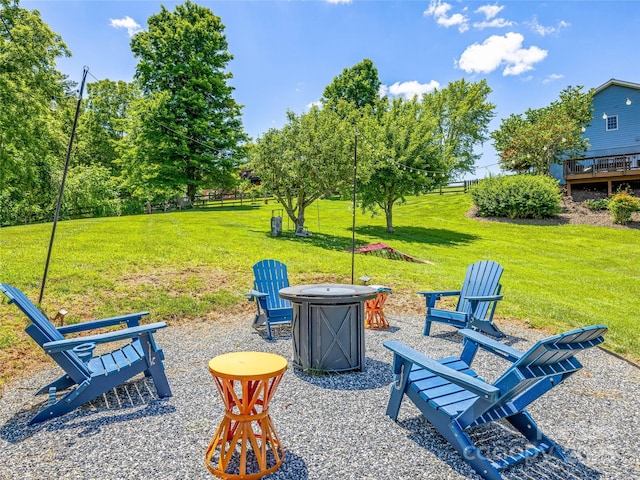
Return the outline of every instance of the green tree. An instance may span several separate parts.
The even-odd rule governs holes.
[[[386,215],[386,230],[393,233],[393,206],[404,201],[405,196],[424,193],[448,183],[459,174],[473,171],[478,155],[474,153],[476,147],[487,139],[489,123],[493,115],[494,105],[487,101],[490,90],[485,81],[470,83],[463,79],[450,83],[446,88],[423,95],[421,99],[404,100],[397,98],[388,103],[385,108],[378,108],[376,116],[364,123],[368,126],[363,131],[363,140],[373,145],[369,168],[370,178],[360,179],[358,190],[362,207],[373,212],[380,208]]]
[[[233,88],[227,83],[233,75],[225,69],[233,57],[228,51],[228,46],[221,20],[208,9],[187,1],[170,12],[163,5],[161,12],[148,18],[148,31],[139,33],[132,39],[131,47],[135,57],[139,60],[135,76],[149,105],[144,109],[144,120],[137,123],[138,138],[145,142],[135,148],[142,161],[153,168],[146,169],[145,183],[155,184],[162,190],[172,187],[176,190],[185,189],[191,200],[201,187],[228,184],[231,177],[236,176],[238,163],[245,156],[244,143],[247,139],[240,120],[241,106],[232,98]]]
[[[487,101],[491,90],[485,79],[473,84],[462,79],[450,83],[443,89],[434,91],[423,95],[422,100],[425,110],[424,115],[432,115],[436,124],[435,139],[447,181],[451,181],[457,176],[466,173],[472,173],[475,168],[475,163],[481,156],[474,150],[489,138],[489,123],[495,114],[495,105]]]
[[[71,55],[60,36],[56,34],[42,21],[39,12],[21,9],[17,0],[0,0],[0,222],[10,223],[30,214],[40,214],[48,210],[51,206],[59,185],[55,183],[56,171],[62,168],[64,146],[59,122],[49,108],[51,97],[62,95],[64,83],[62,74],[56,70],[55,58]]]
[[[119,189],[117,179],[110,174],[110,170],[106,167],[98,164],[76,166],[71,168],[70,167],[65,187],[64,201],[61,207],[61,216],[68,219],[70,215],[81,213],[92,216],[112,216],[121,214]]]
[[[119,155],[117,149],[119,143],[125,135],[125,122],[131,102],[140,95],[134,84],[121,81],[100,80],[87,85],[87,98],[78,125],[76,134],[74,163],[85,165],[101,165],[109,169],[112,175],[117,175],[119,170],[115,161]]]
[[[444,168],[434,143],[434,134],[435,124],[432,117],[424,114],[424,105],[415,98],[408,100],[399,97],[390,101],[389,106],[376,117],[369,115],[362,118],[358,125],[358,135],[361,140],[358,144],[358,163],[362,165],[364,159],[366,167],[359,166],[358,190],[359,202],[363,209],[376,213],[380,208],[385,214],[387,232],[393,232],[393,206],[403,202],[406,195],[414,195],[430,190],[444,181]]]
[[[339,105],[341,100],[348,102],[359,109],[368,106],[373,107],[377,104],[381,82],[379,79],[377,69],[369,58],[349,68],[345,68],[324,90],[321,102],[325,107],[335,110],[339,110]]]
[[[538,109],[528,109],[524,115],[513,114],[501,121],[500,128],[491,133],[493,144],[500,157],[501,170],[519,172],[532,172],[538,174],[549,174],[551,164],[560,163],[565,158],[574,158],[582,155],[589,148],[588,139],[582,137],[582,133],[593,117],[592,108],[593,89],[583,93],[582,86],[574,87],[569,86],[560,93],[560,98],[546,107]]]
[[[259,138],[250,152],[252,170],[259,176],[264,189],[272,193],[283,206],[287,214],[298,230],[304,228],[305,216],[305,209],[316,200],[329,192],[341,189],[351,180],[352,168],[349,153],[353,151],[349,139],[353,137],[353,130],[348,122],[342,121],[336,113],[329,109],[321,109],[315,106],[308,112],[297,117],[292,111],[287,113],[288,123],[281,129],[271,129],[263,137]]]
[[[125,202],[138,205],[140,212],[145,202],[157,203],[174,197],[184,195],[184,184],[175,182],[171,177],[172,163],[159,163],[156,148],[163,150],[163,146],[155,146],[155,141],[166,133],[164,126],[155,121],[159,108],[158,104],[167,101],[169,93],[156,93],[147,97],[135,99],[129,107],[129,115],[124,121],[127,134],[116,146],[118,157],[114,162],[118,165],[120,173],[119,179]],[[179,165],[175,165],[175,175],[179,175]]]

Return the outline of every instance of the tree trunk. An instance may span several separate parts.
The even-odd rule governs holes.
[[[386,223],[386,230],[389,234],[394,232],[392,222],[392,211],[393,203],[389,203],[386,207],[385,209]]]
[[[194,185],[189,184],[187,187],[187,195],[192,203],[194,202],[196,193],[196,186]]]
[[[305,217],[305,207],[302,203],[302,205],[299,205],[298,214],[295,224],[296,224],[296,232],[303,231],[304,227]]]

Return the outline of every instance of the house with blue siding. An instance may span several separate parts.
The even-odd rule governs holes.
[[[572,195],[572,190],[588,190],[597,191],[611,195],[621,187],[630,187],[636,190],[640,190],[640,84],[613,79],[596,88],[592,102],[594,118],[582,135],[589,140],[590,147],[584,157],[565,160],[562,165],[554,165],[551,174],[562,182],[566,183],[568,195]]]

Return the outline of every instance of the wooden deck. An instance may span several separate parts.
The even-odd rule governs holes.
[[[608,194],[613,194],[612,182],[640,180],[640,153],[625,154],[593,157],[565,160],[563,171],[568,190],[567,193],[571,196],[571,189],[574,185],[590,183],[606,183]]]

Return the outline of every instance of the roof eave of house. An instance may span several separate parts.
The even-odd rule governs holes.
[[[614,79],[611,79],[595,89],[595,93],[599,93],[610,86],[614,85],[640,90],[640,84],[631,82]]]

